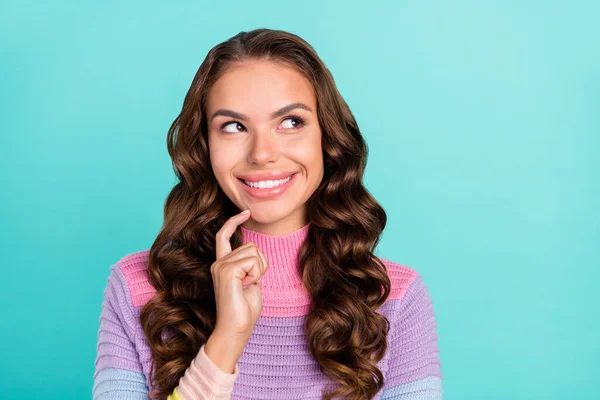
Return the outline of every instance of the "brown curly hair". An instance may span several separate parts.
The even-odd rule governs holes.
[[[164,209],[164,223],[149,252],[148,276],[157,293],[141,309],[141,323],[152,352],[151,398],[168,396],[211,334],[216,324],[216,305],[210,268],[216,257],[215,236],[226,220],[240,211],[219,187],[210,165],[205,108],[208,89],[226,70],[230,63],[251,59],[267,60],[292,66],[312,83],[317,98],[317,114],[322,133],[324,171],[323,180],[307,202],[310,231],[300,250],[299,261],[302,280],[312,299],[312,306],[305,325],[309,348],[324,374],[339,384],[334,391],[324,394],[324,398],[371,399],[383,387],[384,377],[376,365],[386,353],[389,321],[376,311],[388,298],[392,286],[385,266],[373,253],[386,224],[386,213],[366,189],[362,182],[368,151],[352,112],[338,91],[331,73],[310,45],[297,35],[279,30],[257,29],[238,34],[211,49],[194,77],[181,111],[169,129],[167,145],[179,181],[168,195]],[[233,250],[243,244],[243,234],[239,226],[231,239]]]

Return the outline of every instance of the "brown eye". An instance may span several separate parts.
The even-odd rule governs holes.
[[[240,132],[234,129],[240,129],[240,131],[244,129],[243,125],[240,123],[235,121],[231,121],[226,123],[222,125],[221,129],[226,132],[229,133],[235,133]]]
[[[282,121],[282,125],[284,125],[284,129],[290,129],[297,128],[301,127],[304,123],[304,122],[301,118],[297,117],[288,117]],[[290,121],[291,123],[284,124],[285,121]]]

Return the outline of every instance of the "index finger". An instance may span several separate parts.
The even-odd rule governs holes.
[[[243,211],[240,213],[233,216],[226,221],[221,228],[216,234],[216,258],[217,260],[232,252],[230,240],[238,225],[246,221],[250,214],[250,209]]]

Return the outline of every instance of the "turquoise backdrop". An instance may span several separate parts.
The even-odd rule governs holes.
[[[262,27],[292,31],[310,42],[330,68],[370,147],[365,184],[388,213],[388,225],[376,254],[419,270],[429,288],[436,312],[446,399],[598,399],[600,341],[600,52],[599,3],[594,1],[309,1],[176,1],[78,1],[2,1],[0,7],[0,224],[1,261],[0,298],[4,314],[0,338],[0,399],[90,399],[101,303],[110,265],[129,253],[149,248],[161,225],[163,203],[175,180],[166,148],[166,132],[177,115],[194,74],[211,47],[241,31]]]

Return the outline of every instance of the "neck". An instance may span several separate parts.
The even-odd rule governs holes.
[[[307,224],[291,232],[281,235],[273,235],[256,231],[240,225],[243,236],[243,243],[253,242],[265,256],[268,263],[268,268],[260,283],[263,300],[263,315],[304,315],[310,302],[308,294],[303,285],[299,270],[299,249],[309,234],[311,223]]]

